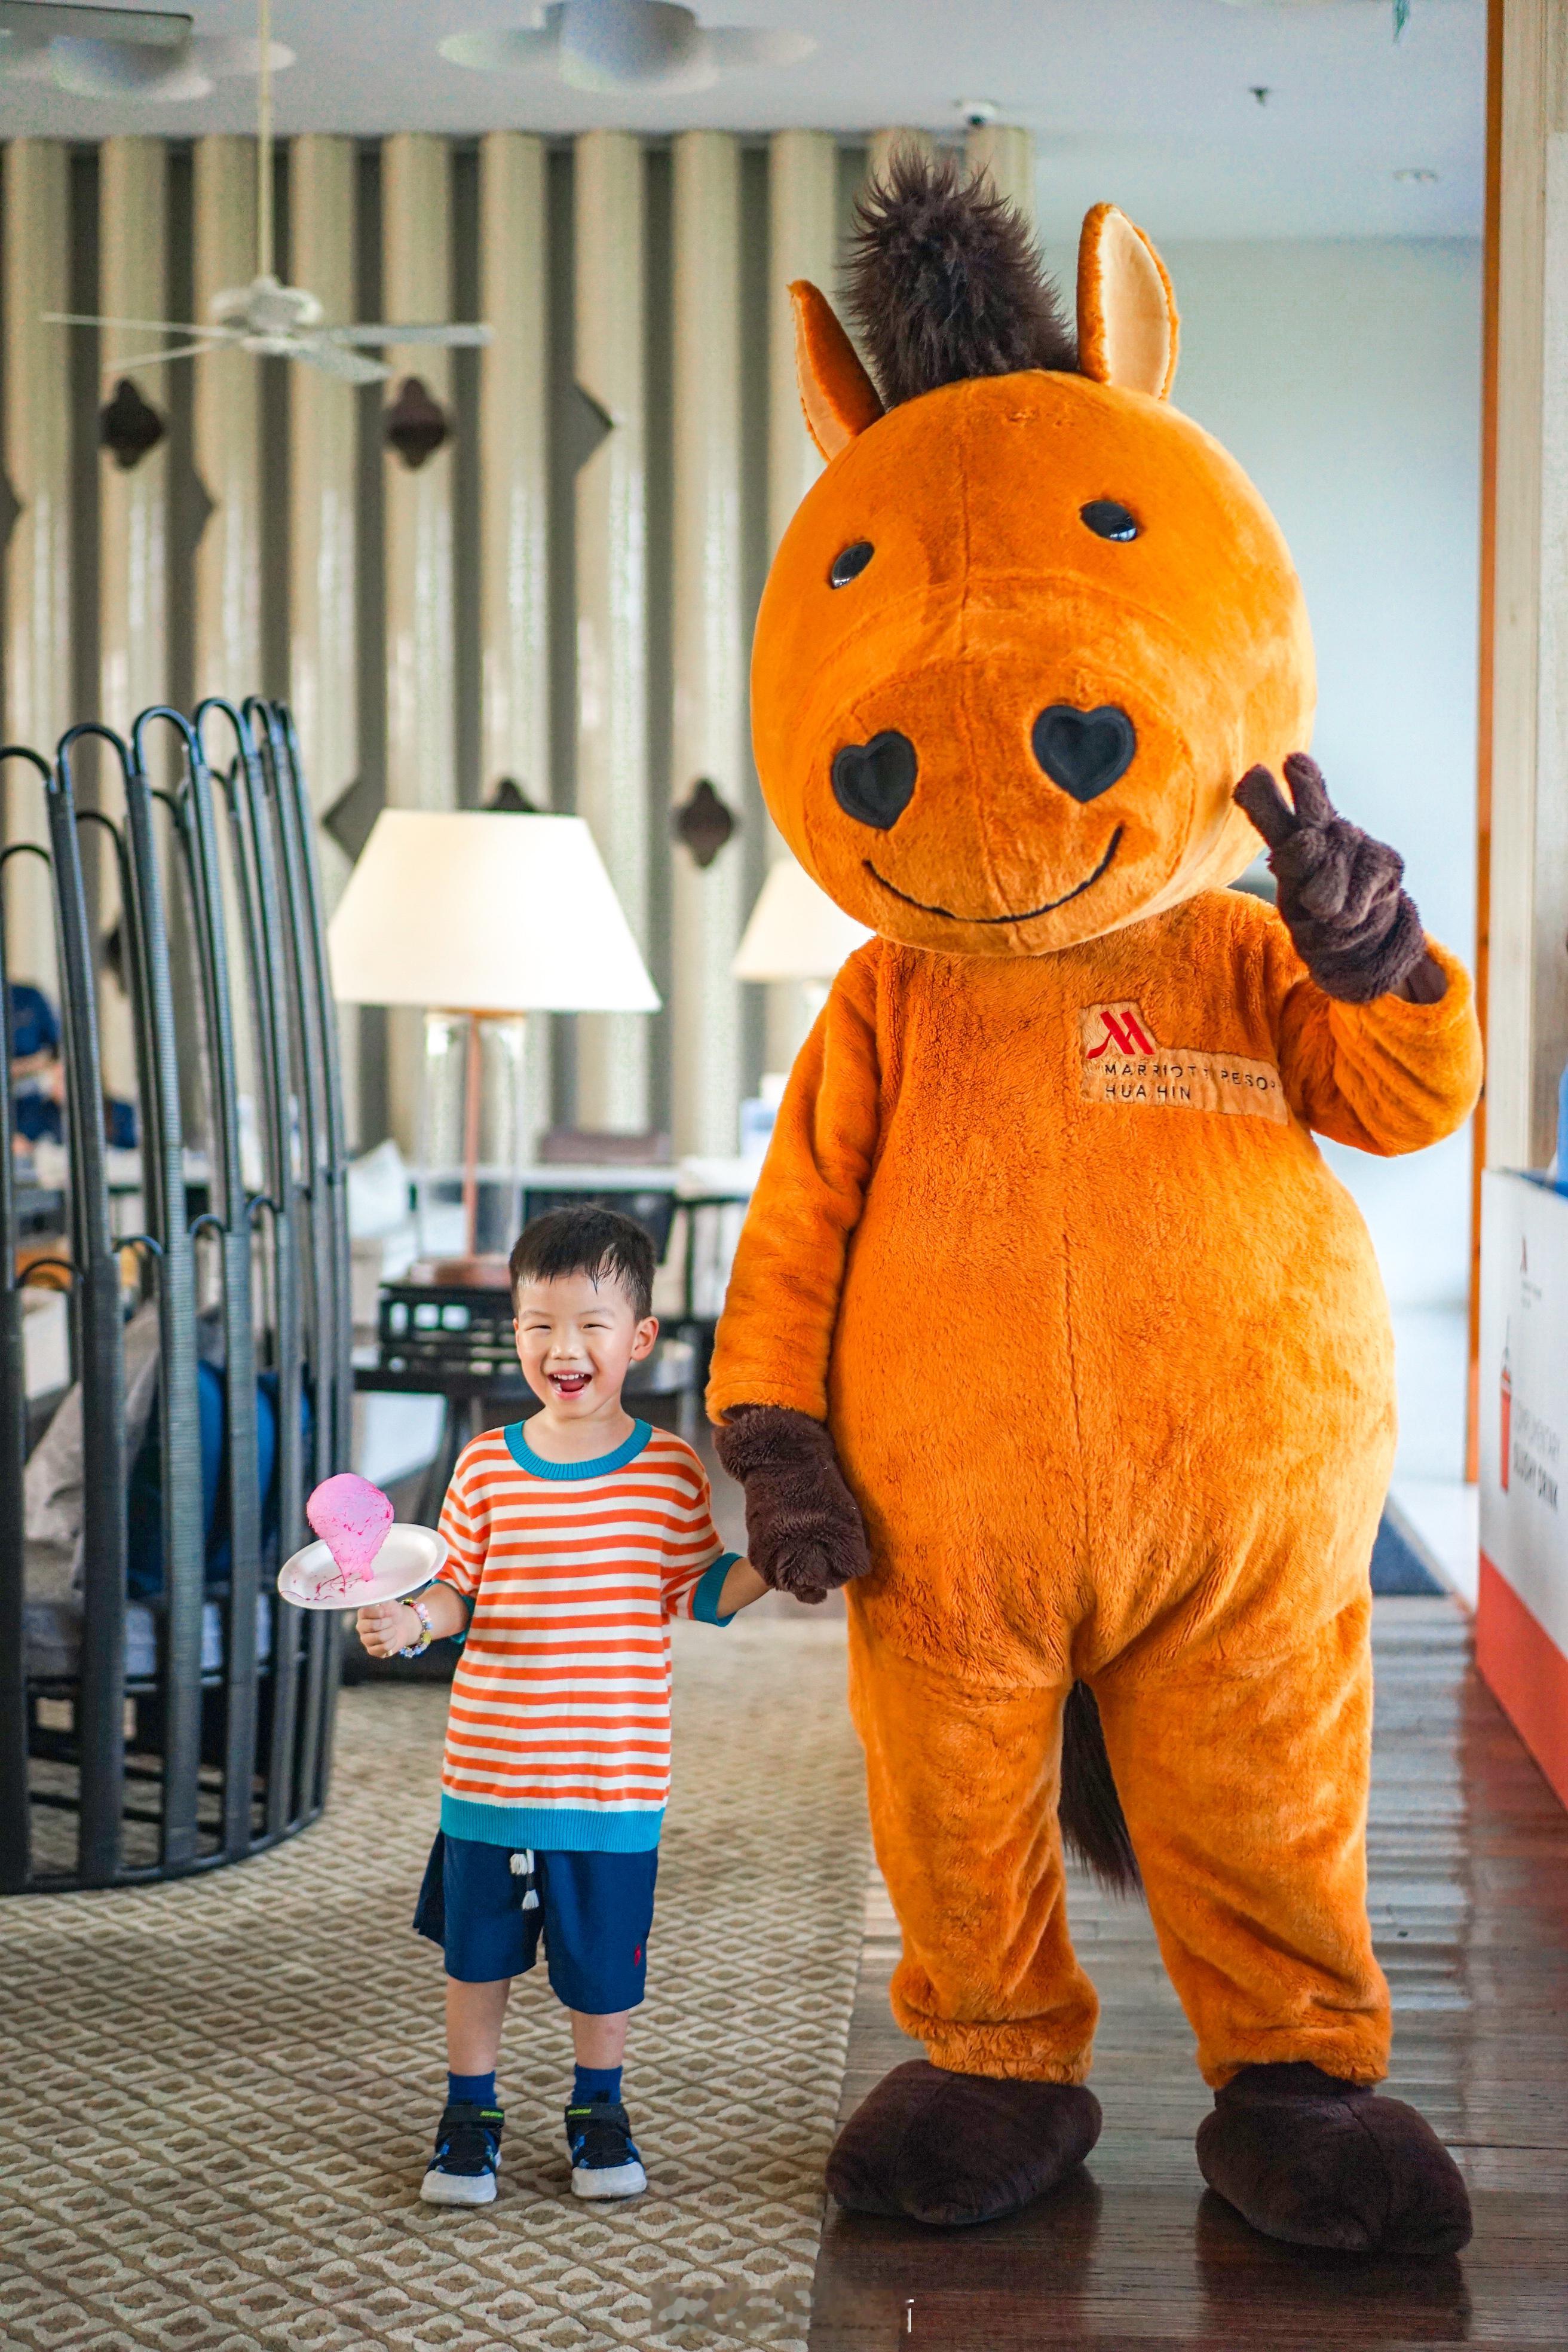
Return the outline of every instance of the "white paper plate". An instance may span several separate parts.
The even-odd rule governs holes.
[[[413,1524],[393,1523],[364,1580],[345,1581],[324,1541],[315,1540],[292,1555],[279,1571],[278,1589],[284,1601],[304,1610],[354,1611],[382,1601],[400,1599],[421,1589],[437,1576],[447,1555],[445,1541],[436,1531]]]

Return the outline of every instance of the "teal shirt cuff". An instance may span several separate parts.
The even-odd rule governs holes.
[[[474,1612],[474,1598],[461,1591],[447,1580],[438,1577],[434,1581],[454,1593],[468,1612],[468,1622],[463,1630],[447,1638],[455,1649],[462,1649],[466,1643]]]
[[[693,1590],[690,1613],[694,1620],[718,1625],[728,1624],[738,1612],[731,1611],[727,1616],[720,1614],[720,1603],[723,1587],[730,1570],[742,1556],[727,1552],[721,1553],[704,1573]]]

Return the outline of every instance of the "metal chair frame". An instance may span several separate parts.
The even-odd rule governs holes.
[[[313,825],[291,719],[282,705],[211,698],[190,718],[163,705],[141,713],[127,740],[96,721],[68,730],[51,762],[26,746],[0,751],[37,770],[46,796],[49,846],[18,842],[0,856],[42,856],[52,877],[70,1159],[68,1262],[71,1367],[81,1389],[85,1462],[81,1643],[69,1738],[34,1725],[32,1700],[61,1682],[26,1674],[23,1496],[26,1412],[16,1202],[8,1135],[0,1156],[0,1894],[140,1883],[224,1865],[273,1844],[314,1820],[326,1796],[342,1637],[335,1616],[300,1617],[274,1601],[270,1655],[259,1658],[256,1635],[262,1548],[258,1457],[258,1296],[279,1387],[278,1486],[283,1549],[303,1540],[306,1486],[348,1461],[352,1402],[344,1128]],[[121,1253],[130,1244],[112,1231],[104,1142],[96,965],[79,846],[88,824],[110,835],[121,895],[142,1109],[142,1179],[148,1232],[135,1238],[156,1291],[160,1332],[158,1402],[164,1559],[158,1669],[153,1679],[126,1677],[127,1481]],[[220,1673],[202,1670],[205,1567],[196,1336],[199,1253],[211,1251],[225,1340],[229,1570]],[[187,897],[200,1001],[190,1008],[205,1077],[212,1177],[208,1208],[189,1215],[165,867]],[[242,975],[252,1014],[265,1188],[247,1192],[242,1159],[234,991]],[[72,762],[87,740],[105,744],[121,767],[125,822],[76,805]],[[32,1856],[31,1811],[41,1801],[77,1811],[76,1870],[40,1872]],[[122,1826],[151,1816],[126,1804],[127,1781],[161,1783],[157,1864],[127,1863]],[[217,1815],[203,1815],[204,1694],[220,1693]],[[146,1702],[160,1728],[157,1764],[127,1759],[126,1696]],[[71,1755],[79,1771],[75,1799],[29,1788],[29,1757]],[[172,791],[153,784],[147,752],[154,729],[174,734],[181,773]],[[227,722],[232,763],[214,776],[203,734],[216,721]],[[11,1058],[4,912],[0,906],[0,1049]],[[168,855],[160,853],[160,806],[167,814]]]

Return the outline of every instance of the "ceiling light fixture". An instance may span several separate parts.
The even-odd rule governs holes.
[[[64,0],[0,0],[0,78],[50,82],[76,96],[178,102],[207,97],[219,79],[259,74],[263,67],[259,44],[243,37],[195,35],[188,13],[62,4]],[[294,53],[280,44],[269,44],[267,62],[270,70],[280,70],[294,63]]]
[[[438,44],[439,55],[452,63],[479,71],[536,70],[549,71],[572,87],[597,92],[636,89],[685,92],[709,87],[733,71],[797,64],[817,46],[813,37],[782,29],[700,25],[693,9],[670,0],[552,0],[529,26],[450,35]]]

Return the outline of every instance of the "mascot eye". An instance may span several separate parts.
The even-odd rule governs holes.
[[[1117,501],[1102,499],[1089,502],[1080,509],[1080,519],[1090,530],[1104,539],[1115,541],[1129,541],[1138,537],[1141,527],[1136,518],[1125,506]]]
[[[829,572],[829,583],[832,588],[838,588],[850,583],[862,572],[871,561],[875,551],[871,541],[860,541],[847,546],[835,558]]]

